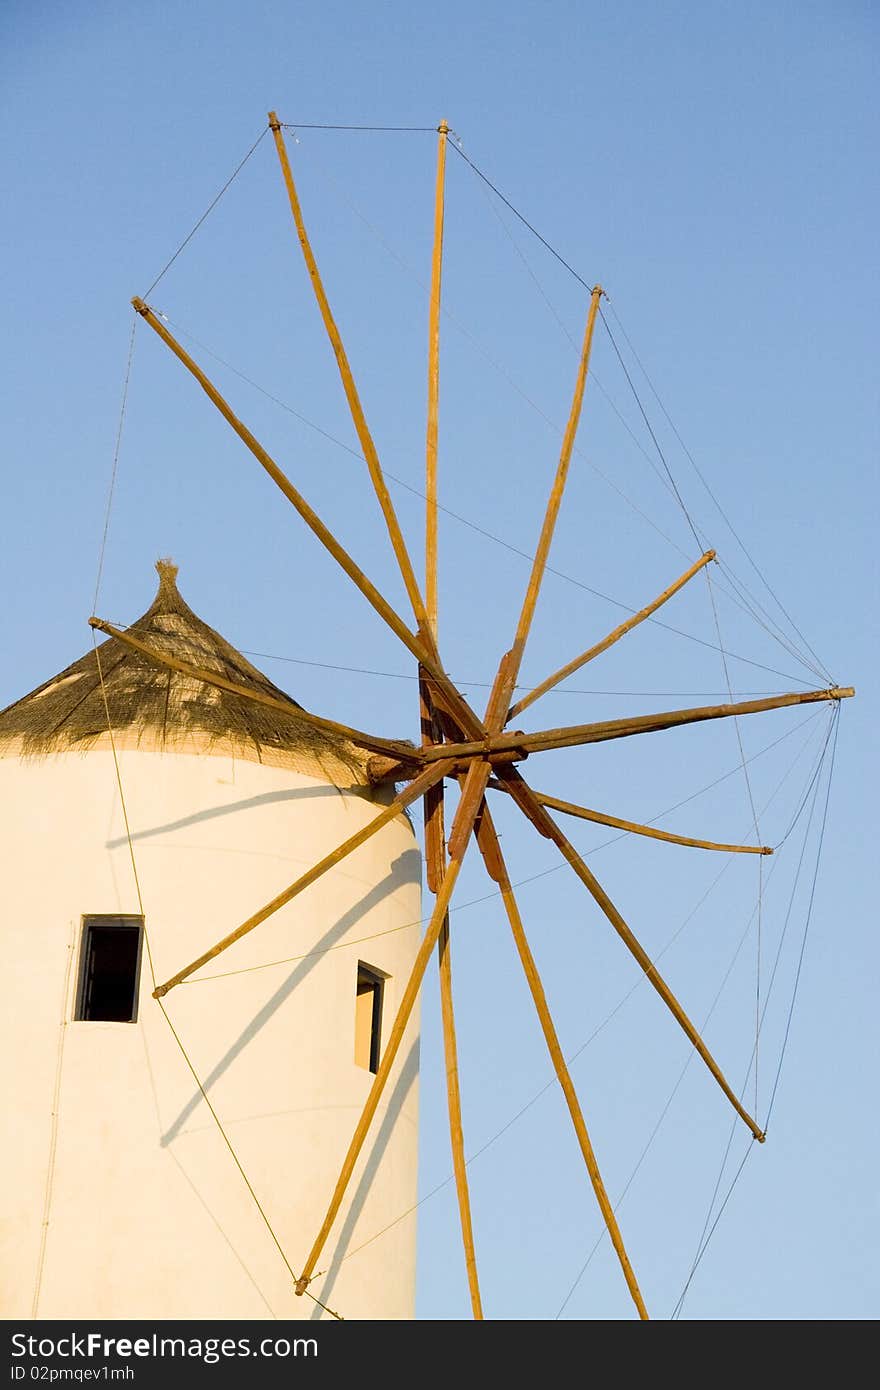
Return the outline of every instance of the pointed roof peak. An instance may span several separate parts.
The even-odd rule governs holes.
[[[177,585],[177,576],[179,572],[179,566],[169,557],[161,557],[156,561],[155,568],[159,576],[159,592],[158,597],[164,593],[180,597]]]
[[[179,567],[171,557],[160,557],[155,563],[155,569],[159,578],[159,585],[152,603],[147,611],[138,622],[142,623],[159,615],[178,615],[200,625],[201,621],[186,602],[180,592],[177,581]]]
[[[364,754],[341,737],[324,731],[298,716],[301,707],[189,607],[177,588],[178,565],[166,556],[155,562],[160,586],[149,608],[128,630],[148,646],[195,668],[211,672],[290,705],[288,714],[161,665],[111,639],[100,645],[101,668],[94,650],[0,713],[0,755],[8,744],[20,745],[25,753],[33,755],[92,745],[111,730],[145,747],[231,750],[238,756],[293,766],[339,785],[366,781]]]

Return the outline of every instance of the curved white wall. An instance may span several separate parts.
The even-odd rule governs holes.
[[[28,761],[0,756],[0,971],[7,998],[0,1022],[8,1128],[0,1148],[2,1203],[0,1315],[14,1317],[42,1318],[243,1318],[316,1316],[315,1304],[294,1294],[289,1276],[155,1001],[145,952],[137,1024],[73,1021],[82,915],[139,912],[111,752],[100,748]],[[388,974],[382,1032],[386,1037],[420,940],[420,862],[411,828],[402,817],[200,973],[208,975],[298,956],[306,958],[173,990],[164,1003],[297,1273],[317,1231],[372,1076],[354,1064],[355,981],[359,959]],[[375,804],[298,773],[216,755],[124,750],[120,764],[156,977],[160,982],[204,950],[377,813]],[[416,1202],[418,1018],[411,1022],[389,1086],[319,1268],[331,1270],[312,1290],[347,1318],[411,1318],[414,1312],[415,1222],[409,1217],[348,1261],[341,1258]]]

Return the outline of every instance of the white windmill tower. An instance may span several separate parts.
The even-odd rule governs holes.
[[[208,979],[177,990],[168,1007],[150,997],[155,983],[371,821],[389,795],[376,760],[325,723],[307,715],[189,609],[176,588],[174,565],[160,561],[157,599],[127,635],[260,696],[248,699],[160,666],[112,639],[0,714],[0,766],[2,973],[8,988],[2,1023],[10,1133],[3,1142],[2,1313],[6,1318],[239,1318],[323,1316],[322,1305],[294,1295],[294,1277],[326,1199],[327,1174],[337,1167],[373,1079],[385,1024],[393,1018],[420,941],[420,858],[410,825],[401,813],[308,891],[275,913],[265,931],[246,937]],[[414,1224],[405,1222],[349,1260],[343,1257],[416,1201],[418,1022],[412,1019],[373,1140],[360,1161],[321,1296],[348,1318],[413,1317],[415,1282]]]

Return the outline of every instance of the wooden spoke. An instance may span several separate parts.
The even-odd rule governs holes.
[[[428,961],[440,934],[482,800],[489,774],[489,764],[474,762],[469,770],[453,822],[451,840],[461,844],[460,852],[450,851],[450,861],[438,893],[432,914],[408,981],[372,1086],[346,1155],[324,1219],[296,1286],[298,1295],[305,1292],[340,1207],[353,1171],[394,1062],[422,982]]]
[[[448,1107],[453,1164],[465,1260],[473,1319],[482,1320],[483,1314],[476,1259],[464,1146],[452,984],[448,912],[444,917],[438,940],[438,955]]]
[[[192,374],[220,412],[316,535],[396,634],[417,658],[421,659],[423,654],[417,639],[363,573],[266,451],[242,422],[238,420],[225,400],[190,356],[148,306],[136,296],[131,302],[136,310]]]
[[[427,614],[395,510],[385,482],[375,445],[368,426],[339,330],[332,313],[307,233],[280,123],[275,113],[270,111],[269,119],[300,244],[315,296],[327,334],[336,358],[344,391],[354,425],[366,460],[372,483],[384,517],[389,536],[417,622],[421,626],[427,626]]]
[[[217,673],[184,662],[144,642],[100,619],[93,617],[88,620],[91,627],[101,631],[160,666],[295,717],[335,735],[344,737],[357,746],[395,759],[398,763],[415,764],[420,762],[419,751],[407,743],[383,739],[310,713],[297,705],[252,687],[244,686]]]
[[[437,945],[451,1149],[468,1283],[474,1320],[481,1320],[483,1315],[476,1260],[464,1146],[452,982],[448,912],[443,919]],[[444,789],[441,781],[429,788],[424,795],[425,853],[428,888],[435,896],[440,891],[446,869],[444,825]],[[422,679],[420,689],[423,742],[428,743],[442,737]]]
[[[714,842],[678,835],[649,826],[618,818],[532,790],[532,795],[544,807],[599,824],[675,844],[709,850],[735,853],[769,855],[773,853],[773,848],[766,846],[747,846]],[[490,789],[510,792],[510,787],[503,782],[493,779],[489,783]]]
[[[427,761],[440,756],[459,758],[516,750],[523,754],[576,746],[640,734],[660,731],[688,724],[773,710],[811,702],[834,701],[852,697],[855,693],[852,687],[836,688],[783,694],[775,697],[722,705],[693,708],[575,726],[565,726],[532,734],[517,732],[493,734],[480,740],[445,744],[442,749],[424,749],[421,754]]]
[[[331,852],[258,911],[207,951],[153,991],[153,997],[160,998],[200,968],[254,929],[368,840],[423,794],[430,785],[441,780],[451,769],[451,764],[435,763],[399,793],[383,811],[365,826]]]
[[[649,617],[671,598],[693,577],[715,558],[716,551],[709,550],[670,586],[651,603],[637,612],[617,627],[601,641],[593,646],[549,676],[509,709],[508,720],[515,717],[544,694],[593,659],[604,652],[634,628]]]
[[[641,1319],[648,1320],[648,1313],[626,1251],[616,1218],[602,1179],[575,1088],[561,1048],[547,1002],[542,982],[525,934],[517,903],[489,810],[483,807],[477,830],[477,841],[491,876],[499,885],[516,946],[558,1080],[563,1091],[590,1180],[630,1292]]]
[[[429,788],[424,797],[425,859],[427,884],[430,892],[437,896],[445,871],[446,864],[443,785],[441,781]],[[432,706],[423,668],[420,668],[419,690],[422,749],[443,741],[438,718]]]
[[[528,819],[534,823],[542,835],[554,841],[638,963],[655,989],[674,1016],[716,1080],[725,1095],[756,1138],[762,1142],[765,1136],[759,1125],[744,1108],[728,1083],[721,1070],[690,1019],[617,909],[586,864],[515,769],[505,769],[502,775],[509,785],[513,797]]]
[[[546,509],[541,532],[512,648],[503,704],[505,715],[515,685],[537,602],[566,482],[580,417],[593,339],[596,318],[602,293],[601,287],[597,285],[592,292],[573,398],[556,473]]]
[[[464,730],[473,736],[481,731],[481,725],[440,665],[428,627],[421,628],[418,637],[408,627],[345,550],[251,432],[235,415],[228,404],[207,376],[144,301],[136,297],[131,301],[135,309],[194,377],[213,403],[313,532],[385,622],[430,674],[436,695],[456,718]]]
[[[428,398],[426,441],[426,603],[428,622],[435,639],[437,635],[438,601],[437,551],[438,522],[437,464],[438,434],[440,312],[445,194],[445,171],[448,124],[443,120],[438,127],[438,140],[430,303],[429,308]]]

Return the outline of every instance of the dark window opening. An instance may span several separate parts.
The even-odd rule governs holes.
[[[355,1063],[373,1073],[377,1072],[380,1058],[382,1007],[385,977],[359,961],[357,975],[355,1033]]]
[[[84,918],[80,958],[79,984],[75,1017],[78,1021],[104,1021],[135,1022],[137,1012],[143,921],[141,917],[89,916]]]

